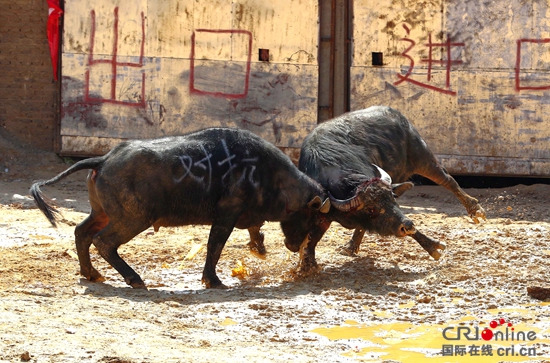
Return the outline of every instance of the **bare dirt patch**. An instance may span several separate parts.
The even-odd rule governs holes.
[[[142,275],[149,291],[135,291],[92,249],[93,264],[108,278],[105,283],[90,283],[79,277],[73,239],[74,226],[89,212],[84,171],[55,186],[44,188],[45,194],[56,199],[66,220],[55,230],[29,199],[28,190],[33,180],[48,178],[67,167],[56,155],[21,150],[3,140],[0,179],[0,362],[354,362],[477,362],[524,361],[541,362],[550,360],[550,304],[527,295],[527,287],[549,287],[550,223],[550,184],[522,185],[497,189],[467,189],[486,209],[489,220],[476,226],[453,195],[439,186],[417,186],[400,199],[400,204],[422,232],[448,245],[442,260],[435,261],[411,238],[402,239],[367,235],[357,258],[340,255],[337,251],[353,234],[334,223],[316,249],[320,272],[305,277],[294,272],[299,258],[285,249],[278,223],[265,224],[267,260],[260,260],[248,253],[246,231],[234,230],[218,264],[218,274],[229,290],[205,290],[200,282],[209,227],[196,226],[146,231],[120,249],[121,256]],[[535,341],[444,340],[442,331],[448,327],[469,327],[481,331],[498,318],[514,324],[515,332],[535,331]],[[461,356],[442,356],[442,345],[492,345],[492,355],[468,352]],[[498,355],[498,349],[514,347],[514,355]],[[202,247],[194,257],[188,258],[189,251]],[[520,347],[535,349],[519,356]],[[504,332],[504,325],[492,330]]]

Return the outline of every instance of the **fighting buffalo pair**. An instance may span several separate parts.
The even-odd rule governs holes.
[[[173,226],[200,224],[211,225],[202,280],[208,289],[225,287],[216,274],[215,268],[227,239],[235,227],[248,229],[251,241],[249,245],[259,253],[265,253],[260,227],[266,221],[279,221],[284,234],[286,247],[294,252],[302,250],[301,270],[315,268],[315,246],[333,221],[355,230],[352,239],[343,249],[344,254],[355,254],[366,231],[387,235],[414,237],[436,260],[444,246],[419,232],[398,207],[395,198],[413,186],[407,180],[414,174],[423,175],[455,193],[475,222],[486,215],[476,199],[466,194],[438,162],[418,133],[402,114],[388,107],[377,106],[343,115],[318,126],[303,142],[298,168],[274,145],[247,131],[229,128],[211,128],[181,136],[123,142],[104,156],[82,160],[51,179],[34,183],[30,191],[37,205],[55,227],[57,210],[43,198],[40,187],[50,185],[79,170],[90,169],[87,180],[91,214],[75,228],[75,239],[81,274],[91,281],[102,281],[102,275],[91,265],[89,249],[93,243],[102,257],[120,273],[128,284],[135,288],[146,288],[143,279],[118,255],[117,248],[150,227]]]

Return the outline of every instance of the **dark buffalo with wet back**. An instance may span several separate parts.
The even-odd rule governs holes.
[[[303,141],[298,168],[320,183],[327,191],[333,207],[324,221],[308,231],[309,242],[302,256],[302,270],[316,266],[314,248],[332,222],[336,221],[346,228],[355,229],[353,236],[342,252],[349,255],[355,255],[359,250],[361,241],[366,231],[399,237],[412,236],[434,259],[439,259],[445,246],[417,231],[412,221],[403,214],[395,199],[414,186],[409,180],[412,175],[417,174],[425,177],[453,192],[476,223],[486,215],[476,199],[464,192],[452,176],[439,164],[427,145],[415,128],[401,113],[389,107],[375,106],[366,109],[347,113],[317,126]],[[298,251],[302,245],[286,245],[291,251]]]
[[[177,226],[196,224],[211,225],[207,246],[207,255],[202,278],[207,288],[225,288],[216,274],[215,269],[223,248],[234,227],[249,229],[254,245],[261,244],[259,230],[264,221],[280,221],[288,245],[300,244],[307,236],[307,229],[313,227],[330,208],[330,203],[322,187],[304,174],[275,146],[248,131],[226,128],[212,128],[181,136],[123,142],[103,156],[81,160],[50,180],[33,183],[30,191],[37,205],[55,227],[58,216],[57,210],[44,199],[40,187],[50,185],[79,170],[90,169],[87,179],[91,214],[75,228],[75,240],[80,266],[80,273],[90,281],[103,281],[102,275],[91,265],[89,247],[94,244],[101,256],[123,276],[127,284],[135,288],[146,288],[143,279],[118,255],[117,248],[150,227]],[[301,234],[295,231],[294,224],[304,227]]]

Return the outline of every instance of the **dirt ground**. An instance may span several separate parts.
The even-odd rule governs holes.
[[[268,255],[264,261],[248,253],[246,231],[234,230],[218,264],[218,274],[229,290],[206,290],[200,282],[209,227],[201,226],[148,230],[120,249],[121,256],[141,275],[150,290],[134,290],[92,249],[92,262],[108,279],[103,283],[91,283],[79,277],[73,237],[74,226],[86,216],[88,208],[84,171],[42,191],[57,201],[65,219],[56,230],[29,200],[28,190],[33,180],[49,178],[67,167],[57,155],[20,148],[3,140],[0,150],[0,362],[371,362],[550,362],[550,303],[530,296],[526,288],[550,286],[550,213],[550,184],[520,185],[504,188],[467,189],[468,193],[480,200],[488,215],[488,221],[475,225],[452,194],[439,186],[416,186],[398,202],[422,232],[448,245],[442,259],[434,261],[414,240],[366,235],[357,258],[340,255],[338,250],[353,234],[335,223],[316,248],[320,271],[307,277],[296,273],[298,255],[286,251],[278,224],[268,222],[264,227]],[[501,333],[500,339],[484,340],[485,328]],[[461,327],[480,334],[472,340],[457,333]],[[503,339],[503,332],[516,333],[515,340]],[[527,332],[534,332],[536,339],[525,339]]]

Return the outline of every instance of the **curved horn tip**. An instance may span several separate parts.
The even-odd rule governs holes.
[[[331,204],[329,198],[326,198],[319,209],[320,212],[324,214],[328,213],[330,210]]]
[[[392,180],[389,174],[384,170],[380,167],[375,164],[372,164],[378,171],[380,175],[380,178],[385,181],[389,184],[391,185],[392,184]]]

